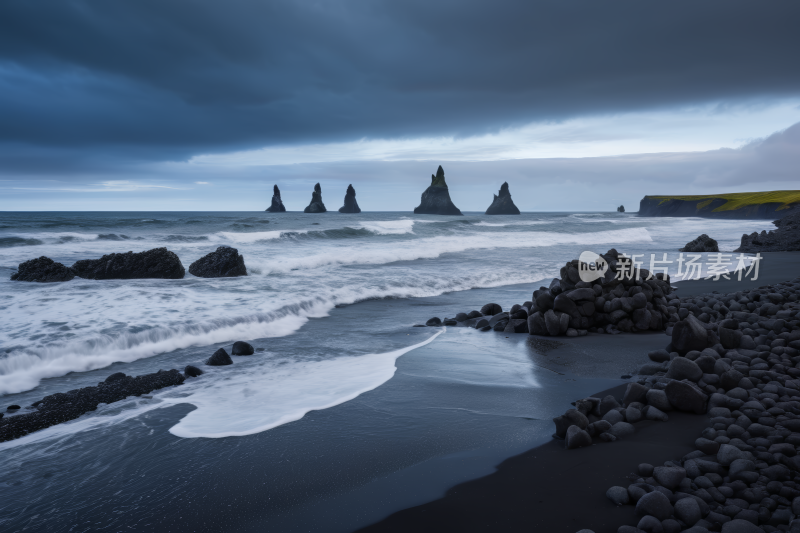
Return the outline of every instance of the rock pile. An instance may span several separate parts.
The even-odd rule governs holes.
[[[189,273],[197,277],[210,278],[229,277],[246,276],[247,272],[243,258],[238,252],[236,248],[225,246],[219,246],[216,251],[212,252],[192,263],[189,268]]]
[[[485,214],[490,215],[518,215],[521,213],[514,203],[510,195],[508,183],[504,182],[501,187],[498,195],[494,195],[494,199],[492,203],[486,211]]]
[[[665,349],[648,353],[651,363],[641,367],[639,381],[628,385],[621,406],[613,396],[580,399],[563,415],[554,419],[557,437],[564,439],[567,450],[605,441],[612,442],[632,433],[639,420],[668,420],[667,412],[675,410],[709,416],[709,425],[695,443],[697,450],[657,468],[647,464],[639,465],[639,478],[628,487],[611,487],[606,496],[617,505],[633,504],[640,519],[637,527],[621,526],[619,533],[644,531],[747,532],[800,531],[800,468],[800,277],[790,282],[722,295],[714,294],[694,299],[681,299],[681,320],[671,329],[671,342]],[[698,309],[699,301],[708,305]],[[706,315],[704,321],[695,315]]]
[[[265,210],[268,212],[285,212],[286,209],[282,202],[280,191],[277,185],[274,185],[274,193],[271,202],[271,206]]]
[[[746,234],[742,235],[741,244],[736,252],[754,253],[761,252],[786,251],[800,251],[800,210],[773,222],[778,229],[769,231],[763,230],[760,234],[755,232],[749,235]]]
[[[86,279],[102,280],[113,279],[145,279],[149,278],[168,279],[180,279],[184,277],[185,270],[177,255],[166,248],[156,248],[144,252],[136,253],[131,252],[106,254],[99,259],[77,261],[71,268],[77,276]]]
[[[310,204],[305,208],[304,213],[323,213],[327,211],[321,197],[321,187],[319,183],[317,183],[314,188],[314,190],[312,193],[312,198]]]
[[[344,213],[360,213],[361,211],[356,200],[356,193],[352,185],[349,185],[347,189],[346,194],[344,200],[344,205],[339,210],[339,212]]]
[[[39,282],[45,283],[71,281],[75,276],[75,272],[64,265],[44,256],[39,257],[19,264],[17,273],[12,274],[10,279],[16,281]]]
[[[668,277],[660,273],[653,276],[647,270],[633,267],[627,259],[611,248],[602,258],[608,266],[605,274],[592,282],[581,282],[577,258],[561,268],[561,279],[554,278],[549,287],[541,287],[533,293],[532,301],[513,305],[508,313],[502,313],[498,304],[487,304],[480,312],[474,311],[469,315],[461,313],[436,325],[470,326],[487,331],[491,329],[508,333],[528,333],[533,335],[582,337],[588,333],[602,333],[617,334],[621,332],[662,331],[680,321],[678,307],[680,300],[668,298],[672,291]],[[486,323],[479,321],[482,316]]]
[[[719,252],[718,242],[710,237],[706,234],[702,234],[697,238],[691,241],[678,251],[683,252],[693,252],[697,253],[708,252]]]
[[[421,197],[421,204],[413,210],[415,214],[461,215],[461,211],[454,205],[449,195],[449,190],[445,180],[443,168],[439,165],[436,175],[432,175],[432,183],[423,193]]]
[[[174,369],[136,377],[131,377],[121,373],[112,374],[96,386],[85,387],[64,393],[57,393],[47,396],[32,405],[33,411],[0,419],[0,442],[6,441],[21,437],[35,431],[77,418],[86,413],[95,410],[100,403],[108,404],[124,399],[129,396],[138,396],[166,387],[182,384],[185,378],[179,371]]]

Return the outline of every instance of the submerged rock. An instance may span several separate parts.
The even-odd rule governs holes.
[[[494,199],[492,203],[486,211],[485,214],[490,215],[519,215],[520,213],[519,209],[514,204],[509,191],[509,187],[507,182],[504,182],[501,187],[498,195],[494,195]]]
[[[192,263],[189,268],[189,273],[197,277],[210,278],[229,277],[246,276],[247,272],[244,261],[243,256],[239,255],[238,249],[226,246],[219,246],[216,251],[212,252]]]
[[[360,213],[361,211],[356,200],[356,193],[352,185],[349,185],[347,189],[346,194],[344,200],[344,205],[339,210],[339,212],[344,213]]]
[[[72,269],[45,256],[42,256],[36,259],[32,259],[19,264],[17,273],[13,274],[10,279],[17,281],[38,282],[42,283],[70,281],[75,277],[75,273]]]
[[[312,199],[309,205],[305,208],[304,213],[323,213],[327,211],[321,197],[321,187],[319,183],[317,183],[314,188],[314,192],[312,194]]]
[[[99,259],[77,261],[71,268],[77,276],[86,279],[102,280],[109,279],[180,279],[184,277],[185,270],[177,255],[164,247],[137,253],[132,252],[107,254]]]
[[[0,420],[0,442],[6,441],[21,437],[35,431],[77,418],[86,413],[95,410],[100,403],[109,404],[133,396],[140,396],[165,387],[183,384],[185,377],[175,369],[167,371],[160,370],[156,373],[135,377],[126,376],[120,373],[112,374],[109,378],[95,386],[86,387],[63,393],[52,394],[35,403],[35,411]]]
[[[271,203],[270,207],[265,210],[268,212],[285,212],[286,209],[282,202],[280,191],[277,185],[274,185],[274,192]]]
[[[706,234],[702,234],[697,238],[688,243],[685,247],[680,249],[681,252],[719,252],[718,244],[717,241],[711,238]]]
[[[424,214],[455,215],[462,216],[461,211],[455,206],[450,198],[448,187],[446,183],[443,168],[439,165],[436,175],[432,175],[432,183],[423,193],[421,197],[421,204],[413,210],[415,214]]]

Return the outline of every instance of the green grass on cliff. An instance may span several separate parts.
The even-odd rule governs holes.
[[[662,196],[647,196],[652,199],[660,200],[659,205],[669,200],[698,201],[697,210],[702,209],[707,206],[715,199],[723,199],[727,202],[713,210],[715,212],[736,210],[750,206],[771,203],[775,203],[782,204],[776,210],[782,210],[790,207],[794,204],[800,203],[800,191],[796,190],[787,190],[783,191],[752,192],[744,193],[735,193],[715,195]]]

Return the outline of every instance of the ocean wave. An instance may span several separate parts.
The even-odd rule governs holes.
[[[32,246],[41,245],[45,243],[39,239],[31,238],[25,238],[14,236],[8,237],[0,237],[0,248],[7,248],[19,246]]]
[[[42,379],[62,376],[71,372],[82,372],[105,367],[115,362],[130,362],[170,351],[196,346],[204,346],[242,338],[249,339],[283,336],[293,333],[307,321],[307,317],[325,313],[332,306],[311,301],[287,306],[274,312],[206,321],[202,323],[155,327],[144,331],[102,335],[81,340],[63,343],[50,343],[45,346],[11,351],[0,359],[0,394],[9,394],[29,390],[37,386]]]
[[[370,246],[367,242],[354,249],[337,249],[291,257],[284,257],[275,261],[270,260],[257,263],[259,270],[265,274],[276,272],[289,272],[293,270],[317,268],[334,265],[374,265],[423,259],[435,259],[444,254],[480,249],[517,248],[532,248],[568,244],[580,244],[591,245],[609,243],[614,245],[637,242],[652,242],[651,237],[645,227],[615,230],[578,233],[538,232],[492,233],[487,232],[461,236],[441,236],[397,242],[388,247],[384,245]]]
[[[178,235],[168,235],[162,238],[167,242],[191,243],[198,242],[205,242],[210,240],[208,236]]]
[[[97,236],[97,240],[105,240],[116,241],[129,240],[130,237],[122,234],[118,235],[113,233],[109,234],[101,234]]]
[[[544,225],[551,224],[555,224],[556,222],[552,220],[527,220],[523,221],[519,221],[509,222],[501,223],[503,222],[494,223],[483,221],[475,223],[474,226],[493,227],[521,226]]]

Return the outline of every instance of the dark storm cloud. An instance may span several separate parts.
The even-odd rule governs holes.
[[[800,34],[796,29],[800,3],[713,0],[660,3],[633,1],[472,2],[468,1],[336,1],[319,2],[112,0],[6,0],[0,6],[0,150],[24,169],[25,146],[63,150],[64,164],[99,146],[115,157],[148,160],[181,159],[199,152],[248,148],[272,144],[431,135],[471,135],[537,120],[556,120],[585,114],[619,112],[712,102],[766,99],[800,94],[800,70],[795,66]]]

